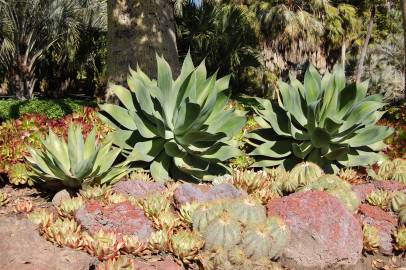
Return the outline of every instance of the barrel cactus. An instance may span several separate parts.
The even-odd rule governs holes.
[[[292,170],[289,175],[289,180],[285,181],[283,187],[286,192],[293,192],[299,187],[308,185],[311,183],[316,181],[319,177],[323,175],[323,171],[318,165],[311,162],[303,162],[296,165]]]
[[[395,212],[399,212],[401,206],[406,204],[406,195],[405,193],[401,191],[397,191],[392,194],[391,205],[392,210]]]
[[[230,249],[236,245],[241,241],[241,226],[239,222],[231,215],[227,212],[223,212],[220,216],[211,222],[207,227],[204,234],[204,238],[206,242],[205,247],[207,249],[221,248]]]
[[[256,259],[263,257],[277,258],[287,243],[288,239],[288,232],[286,226],[280,218],[276,217],[269,217],[266,221],[250,226],[244,231],[243,238],[241,245],[246,255],[251,258]]]
[[[375,125],[384,113],[379,111],[385,104],[380,95],[367,96],[368,82],[347,85],[343,67],[338,67],[331,73],[327,73],[322,77],[312,65],[305,74],[304,85],[292,77],[289,84],[280,81],[279,87],[281,98],[277,104],[268,100],[257,98],[262,108],[255,110],[259,116],[255,119],[261,127],[247,135],[255,149],[250,153],[258,159],[253,167],[270,167],[280,165],[289,168],[304,160],[314,162],[324,169],[333,170],[344,167],[362,166],[372,164],[383,159],[380,153],[375,153],[384,147],[383,140],[393,133],[393,128]]]
[[[129,89],[116,85],[109,87],[121,102],[122,106],[107,104],[101,105],[102,113],[102,118],[115,128],[112,138],[115,144],[123,149],[123,154],[127,155],[127,162],[136,162],[149,168],[154,179],[158,181],[166,181],[172,178],[197,181],[210,180],[213,176],[226,174],[228,169],[222,162],[231,158],[238,156],[240,152],[233,138],[243,127],[246,121],[244,113],[238,113],[233,109],[225,110],[228,99],[224,92],[229,86],[229,77],[217,78],[217,73],[208,78],[204,62],[195,69],[189,53],[183,64],[179,77],[174,81],[170,65],[162,58],[157,56],[157,80],[150,79],[137,67],[137,71],[131,70],[127,81]]]
[[[231,214],[239,221],[244,225],[259,223],[266,221],[266,210],[264,206],[259,203],[255,200],[249,197],[245,198],[240,200],[237,200],[228,207]]]

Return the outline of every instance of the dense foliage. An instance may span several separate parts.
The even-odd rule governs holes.
[[[39,114],[46,117],[50,119],[60,119],[67,115],[83,110],[83,106],[89,106],[94,107],[97,105],[95,101],[86,101],[67,99],[56,99],[51,100],[45,99],[37,99],[22,101],[17,100],[13,99],[6,99],[4,100],[0,100],[0,122],[11,119],[16,119],[20,117],[25,114]]]

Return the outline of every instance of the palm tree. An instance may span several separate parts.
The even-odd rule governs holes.
[[[0,5],[0,12],[2,16],[0,20],[0,63],[7,72],[10,82],[10,87],[18,99],[31,99],[38,79],[36,76],[36,68],[43,58],[46,52],[66,35],[69,31],[76,32],[76,28],[71,25],[71,16],[74,12],[75,6],[70,0],[56,0],[52,1],[38,0],[5,0]]]
[[[192,1],[183,6],[183,10],[184,16],[177,21],[177,32],[179,49],[180,55],[185,55],[189,49],[196,62],[205,61],[209,72],[214,72],[218,69],[219,75],[224,75],[231,74],[234,80],[238,78],[247,66],[260,66],[260,53],[258,49],[260,34],[259,24],[256,18],[256,14],[246,6],[233,4],[219,4],[212,1],[204,1],[200,7],[196,7]]]

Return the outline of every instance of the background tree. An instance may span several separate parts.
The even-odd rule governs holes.
[[[10,82],[11,91],[15,94],[18,99],[31,99],[38,79],[36,72],[39,63],[43,60],[46,53],[65,33],[71,29],[69,24],[74,7],[70,1],[60,0],[56,0],[51,2],[40,0],[7,0],[0,4],[0,14],[2,14],[0,21],[0,63],[6,71]]]
[[[126,80],[129,67],[136,68],[138,64],[146,74],[152,77],[156,77],[156,62],[155,53],[162,54],[171,66],[176,74],[179,70],[179,64],[177,51],[174,16],[174,2],[165,0],[148,1],[136,0],[108,0],[108,56],[107,63],[109,80],[118,83],[122,83]]]
[[[400,2],[401,4],[401,8],[403,20],[403,24],[404,42],[404,46],[405,56],[406,58],[406,2],[405,0],[401,0]],[[406,99],[406,63],[403,71],[404,73],[405,82],[404,97],[405,101]],[[404,60],[405,62],[406,60],[406,59]]]

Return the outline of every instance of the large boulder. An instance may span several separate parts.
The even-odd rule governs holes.
[[[360,260],[363,244],[362,230],[360,225],[356,218],[348,211],[338,199],[325,192],[317,191],[303,192],[297,193],[270,201],[267,206],[268,211],[268,215],[278,215],[283,218],[290,230],[291,238],[288,245],[283,252],[282,261],[287,266],[296,269],[330,269],[338,267],[346,267],[355,265]]]
[[[36,229],[36,226],[24,218],[19,218],[15,216],[10,217],[2,216],[0,220],[0,269],[15,270],[87,270],[92,269],[97,262],[94,258],[83,252],[65,248],[59,248],[41,237]]]
[[[80,225],[85,229],[93,233],[97,232],[101,229],[105,231],[117,233],[119,235],[136,235],[141,240],[146,241],[154,230],[152,222],[146,217],[142,209],[134,206],[128,202],[117,203],[107,206],[102,205],[100,202],[93,200],[88,202],[76,212],[75,216]]]
[[[224,183],[212,186],[210,185],[201,185],[188,183],[184,183],[175,190],[174,195],[175,202],[179,205],[185,204],[186,203],[197,202],[199,203],[206,202],[218,199],[229,198],[234,198],[246,195],[246,193],[238,189],[232,185]]]
[[[361,224],[368,224],[374,226],[378,229],[380,238],[380,252],[386,255],[393,255],[392,234],[395,232],[398,221],[395,215],[384,211],[377,207],[366,204],[362,204],[359,209],[357,216]]]

